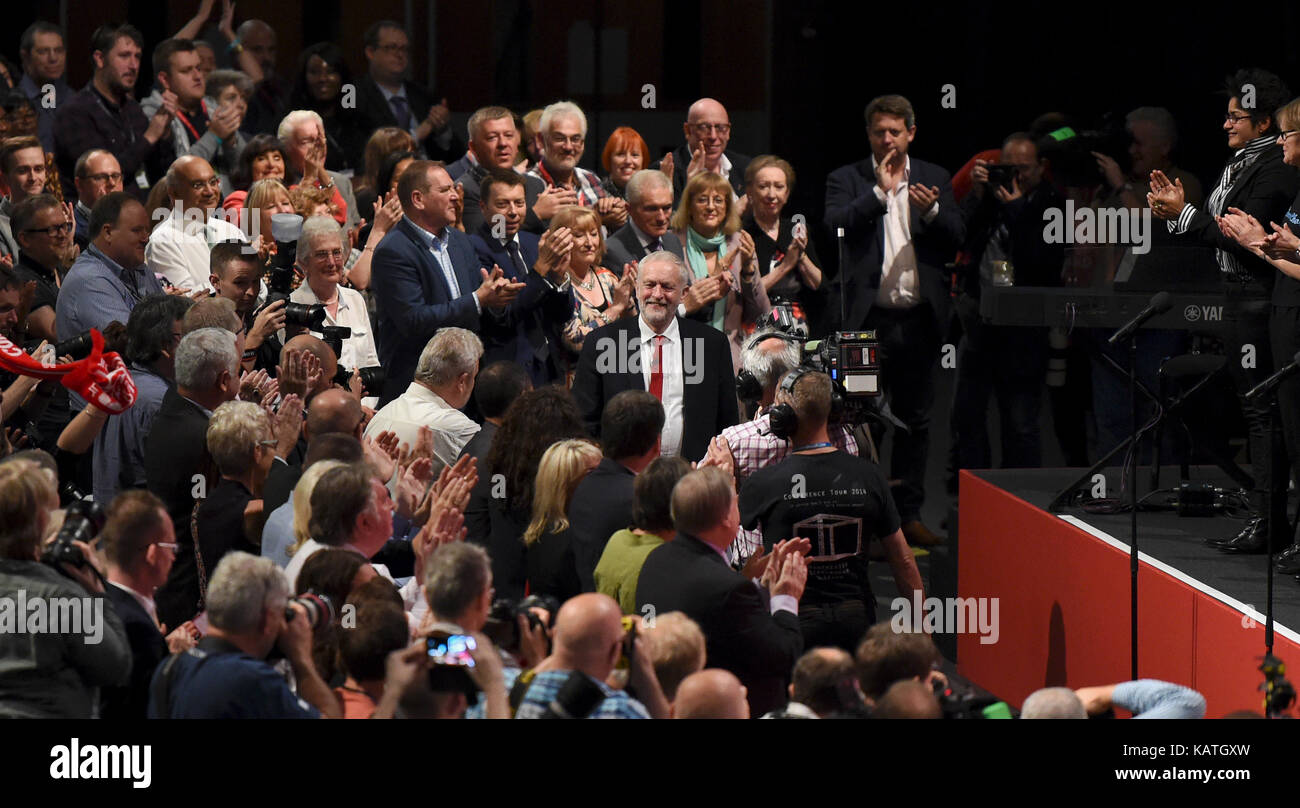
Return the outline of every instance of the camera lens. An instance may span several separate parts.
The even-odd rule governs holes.
[[[92,337],[88,331],[58,343],[55,347],[55,357],[71,356],[75,361],[89,356],[93,348]]]
[[[320,330],[323,325],[326,315],[325,307],[321,304],[304,304],[288,302],[285,307],[285,321],[287,325],[303,326],[311,330]]]

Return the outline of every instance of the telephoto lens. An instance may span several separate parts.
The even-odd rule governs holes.
[[[305,610],[313,631],[317,631],[324,625],[331,623],[335,618],[336,612],[331,600],[328,596],[313,589],[290,599],[286,605],[285,616],[286,621],[291,621],[293,617],[292,605],[296,603],[302,605]]]
[[[90,355],[93,348],[91,333],[87,331],[57,343],[55,347],[55,357],[71,356],[75,360],[83,359]]]
[[[285,321],[286,325],[302,326],[315,331],[321,330],[326,316],[326,310],[323,304],[306,304],[287,302],[285,306]]]

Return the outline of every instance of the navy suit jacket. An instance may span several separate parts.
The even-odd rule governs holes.
[[[121,619],[132,654],[132,669],[129,681],[125,686],[104,688],[101,697],[101,717],[105,719],[143,720],[146,716],[150,684],[155,669],[170,653],[165,639],[146,611],[132,595],[112,584],[105,587],[104,596]]]
[[[836,228],[844,227],[848,261],[840,269],[838,281],[845,300],[846,319],[841,328],[852,330],[862,328],[874,303],[881,282],[885,232],[884,221],[885,207],[872,190],[877,180],[869,158],[835,170],[828,176],[826,186],[825,222],[833,234]],[[918,210],[909,204],[910,229],[916,254],[922,300],[931,304],[941,333],[946,332],[950,313],[950,270],[946,269],[965,237],[965,224],[952,190],[950,174],[940,166],[911,158],[911,184],[937,186],[940,190],[938,215],[927,224]]]
[[[681,360],[687,375],[683,388],[683,419],[681,457],[697,462],[706,455],[711,438],[740,420],[729,341],[723,333],[709,325],[677,317],[684,349],[686,340],[694,340],[694,354]],[[602,367],[613,357],[600,355],[615,346],[622,355],[624,346],[635,346],[640,340],[639,317],[623,317],[588,334],[585,339],[571,391],[589,429],[598,439],[603,408],[608,401],[624,390],[647,390],[642,371],[633,371],[631,363],[619,357],[612,372]],[[703,365],[692,370],[687,360]]]
[[[473,295],[482,282],[478,259],[469,237],[454,228],[447,228],[447,247],[461,294],[454,298],[437,260],[414,224],[404,217],[381,241],[372,258],[373,276],[372,286],[377,308],[377,350],[388,375],[380,403],[387,403],[402,393],[412,381],[418,358],[429,339],[442,327],[455,326],[479,332],[480,318]]]
[[[367,73],[356,80],[356,113],[365,132],[372,132],[378,128],[395,126],[405,129],[405,125],[399,125],[391,107],[372,77]],[[408,106],[417,124],[425,119],[431,106],[439,102],[438,95],[411,81],[405,81],[404,85]],[[420,145],[430,160],[453,161],[464,156],[466,147],[464,140],[453,130],[448,147],[444,150],[436,142],[436,135],[432,132]]]
[[[490,271],[494,265],[499,266],[507,277],[528,284],[501,314],[488,314],[483,317],[484,365],[500,360],[516,361],[527,370],[535,386],[550,384],[562,379],[560,332],[573,314],[573,303],[569,292],[557,290],[537,273],[531,271],[539,256],[539,236],[522,231],[518,233],[521,256],[529,271],[522,277],[504,245],[492,235],[490,226],[485,223],[471,237],[481,267]]]
[[[472,165],[467,154],[459,159],[446,165],[446,169],[451,179],[454,181],[471,169]]]

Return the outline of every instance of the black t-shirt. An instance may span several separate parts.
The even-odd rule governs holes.
[[[23,282],[36,281],[35,293],[29,311],[34,312],[43,307],[48,306],[52,309],[56,308],[59,289],[53,272],[40,266],[24,255],[21,255],[13,271]],[[70,337],[75,335],[66,335]]]
[[[810,538],[809,574],[802,604],[822,605],[851,600],[872,601],[866,547],[868,541],[889,536],[900,528],[900,520],[885,478],[876,463],[841,451],[813,455],[793,454],[781,462],[758,470],[745,481],[738,497],[742,524],[747,530],[761,526],[765,548],[769,550],[778,541],[798,537]]]
[[[754,241],[756,258],[761,276],[766,276],[785,258],[786,252],[793,239],[793,221],[787,217],[780,217],[778,235],[775,241],[759,226],[751,215],[746,215],[742,228],[750,234]],[[805,302],[803,298],[804,293],[810,291],[804,284],[802,276],[796,267],[772,287],[768,297],[779,297],[791,301]],[[806,250],[809,260],[815,265],[820,266],[820,262],[810,237]]]

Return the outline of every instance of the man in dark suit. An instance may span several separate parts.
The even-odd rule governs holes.
[[[717,173],[728,179],[738,198],[745,196],[744,181],[745,170],[750,160],[749,156],[727,149],[731,132],[731,125],[727,111],[721,103],[711,98],[701,98],[689,107],[687,120],[683,125],[686,142],[662,161],[660,169],[672,173],[674,196],[679,197],[690,178],[698,173],[707,172]]]
[[[950,315],[948,264],[964,239],[965,225],[952,193],[949,172],[936,165],[909,158],[907,149],[916,132],[914,111],[908,100],[895,94],[873,99],[865,111],[872,158],[836,169],[827,178],[825,220],[830,229],[844,228],[848,259],[839,277],[847,315],[840,327],[851,330],[875,329],[881,344],[883,384],[893,412],[908,428],[895,433],[890,477],[903,481],[895,489],[895,499],[909,544],[930,545],[941,542],[921,521],[930,415],[934,399],[934,373]]]
[[[382,20],[370,26],[365,35],[365,54],[368,64],[368,73],[357,82],[356,110],[366,132],[372,132],[380,127],[393,126],[410,131],[429,159],[451,161],[463,156],[465,148],[450,126],[450,114],[444,98],[434,102],[437,97],[416,83],[405,79],[408,63],[409,44],[407,35],[402,26],[392,20]]]
[[[659,614],[680,610],[700,625],[705,637],[708,666],[732,671],[747,688],[752,716],[785,706],[789,677],[804,644],[797,613],[807,577],[806,540],[779,543],[773,548],[759,585],[729,567],[723,558],[741,523],[732,476],[719,468],[709,467],[690,472],[677,483],[672,496],[672,512],[677,533],[674,539],[649,552],[638,578],[636,596],[638,611],[649,605]]]
[[[161,500],[149,492],[137,489],[121,493],[112,503],[99,538],[107,561],[108,583],[104,594],[124,624],[133,659],[131,678],[127,685],[103,690],[101,716],[107,719],[144,719],[146,714],[149,686],[154,670],[169,653],[180,652],[192,647],[197,639],[197,630],[190,621],[178,626],[165,637],[158,622],[153,598],[154,590],[167,579],[178,549],[170,519]]]
[[[468,455],[478,460],[481,466],[486,460],[492,441],[510,405],[524,392],[533,389],[532,382],[522,367],[514,362],[501,360],[484,365],[476,377],[473,396],[478,409],[483,418],[481,428],[461,450],[460,457]],[[488,480],[487,475],[480,475]]]
[[[626,197],[629,213],[629,222],[611,234],[606,241],[605,266],[621,278],[626,263],[637,263],[649,252],[667,250],[684,261],[683,247],[677,235],[668,231],[673,209],[673,194],[671,184],[666,176],[659,170],[643,170],[635,173],[627,182]]]
[[[519,296],[498,315],[485,318],[482,333],[485,345],[484,362],[507,360],[517,362],[526,369],[535,387],[561,381],[564,371],[561,359],[564,349],[560,334],[573,317],[573,301],[570,294],[570,283],[560,254],[548,244],[542,244],[536,235],[521,231],[526,209],[525,178],[512,170],[492,167],[482,177],[481,226],[470,236],[483,270],[501,267],[506,278],[525,285]]]
[[[404,213],[403,219],[384,238],[374,252],[372,288],[378,308],[377,348],[388,375],[380,404],[386,404],[405,391],[413,379],[416,362],[427,341],[442,327],[457,326],[479,332],[482,316],[493,316],[487,310],[505,308],[522,290],[525,284],[505,279],[500,268],[482,272],[470,237],[450,226],[455,217],[456,189],[441,162],[415,161],[403,172],[397,186]]]
[[[475,111],[468,121],[469,148],[463,157],[447,167],[449,175],[460,187],[460,193],[464,202],[462,222],[467,233],[475,232],[485,221],[481,206],[481,183],[489,169],[496,168],[513,171],[520,142],[520,134],[515,126],[513,113],[505,107],[489,106]],[[540,178],[525,174],[526,210],[521,229],[538,235],[545,230],[549,220],[570,197],[557,189],[549,189]]]
[[[739,420],[729,343],[723,333],[712,327],[677,315],[689,272],[682,261],[668,251],[647,254],[638,267],[637,290],[640,312],[637,318],[625,317],[591,332],[584,340],[572,391],[590,431],[599,438],[601,414],[606,403],[623,390],[644,390],[656,396],[664,406],[665,420],[661,436],[661,453],[667,456],[679,455],[694,461],[704,457],[712,437]]]
[[[206,433],[210,415],[220,404],[237,398],[242,339],[222,328],[200,328],[186,335],[178,345],[175,363],[177,385],[166,392],[146,438],[144,458],[147,486],[162,501],[172,521],[178,548],[176,559],[165,584],[156,592],[159,622],[176,626],[196,613],[188,594],[198,590],[199,578],[191,529],[191,514],[195,504],[217,480],[216,470],[206,446]]]

